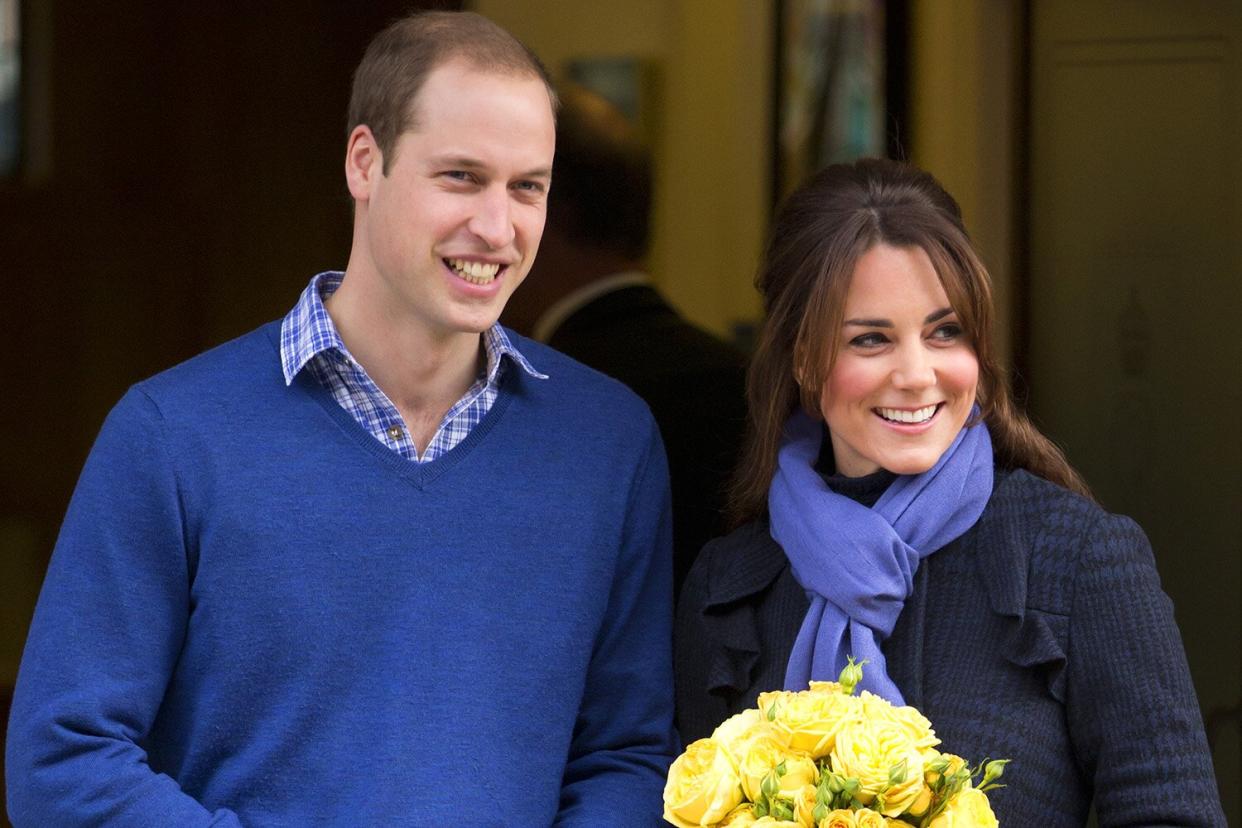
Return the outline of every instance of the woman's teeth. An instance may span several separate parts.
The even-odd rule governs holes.
[[[874,410],[886,420],[907,424],[918,424],[930,420],[937,410],[938,405],[933,405],[914,410],[907,410],[887,408],[878,408]]]
[[[493,281],[500,269],[500,264],[469,261],[458,259],[446,259],[447,264],[460,277],[467,281],[477,285],[485,285]]]

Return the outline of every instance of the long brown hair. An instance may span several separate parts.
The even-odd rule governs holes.
[[[990,277],[969,241],[958,204],[930,174],[904,163],[880,159],[865,159],[849,164],[833,165],[813,176],[786,200],[778,215],[756,283],[767,315],[747,376],[749,420],[745,446],[730,489],[730,515],[735,525],[764,515],[784,424],[797,404],[818,420],[821,389],[835,361],[846,295],[858,259],[877,244],[923,248],[933,264],[979,363],[978,403],[992,438],[995,460],[1002,468],[1022,468],[1089,497],[1088,487],[1055,444],[1039,432],[1014,403],[992,343],[993,311]]]

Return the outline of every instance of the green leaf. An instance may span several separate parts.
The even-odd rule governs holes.
[[[773,802],[771,814],[774,818],[781,820],[793,820],[794,810],[791,803],[783,799],[777,799]]]
[[[907,761],[904,759],[890,769],[888,780],[890,785],[894,786],[902,784],[906,779],[908,774]]]
[[[775,796],[780,790],[779,782],[776,774],[773,770],[765,776],[761,784],[761,791],[763,795],[770,798]]]
[[[1006,759],[1001,760],[995,760],[987,762],[984,766],[984,775],[980,786],[985,785],[1002,776],[1006,765],[1012,760]]]
[[[862,667],[869,662],[865,659],[861,662],[856,663],[852,655],[847,655],[847,664],[840,673],[838,680],[842,687],[842,692],[847,695],[852,695],[858,683],[860,683],[863,677],[863,672]]]

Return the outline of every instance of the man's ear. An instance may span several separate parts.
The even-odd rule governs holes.
[[[365,125],[358,125],[351,133],[348,140],[345,167],[346,180],[350,193],[356,201],[365,201],[369,199],[374,180],[383,174],[383,163],[382,154],[369,127]]]

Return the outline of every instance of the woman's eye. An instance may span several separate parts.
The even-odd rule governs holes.
[[[958,339],[962,336],[963,331],[960,325],[956,323],[947,323],[936,328],[932,335],[934,339],[945,341],[950,341]]]
[[[872,332],[857,336],[850,340],[850,345],[855,347],[866,348],[872,348],[882,346],[888,342],[887,337],[880,333]]]

